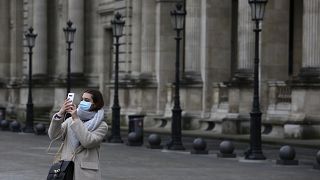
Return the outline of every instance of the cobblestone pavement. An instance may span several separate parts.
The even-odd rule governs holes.
[[[263,145],[263,151],[268,160],[250,162],[244,161],[242,157],[243,152],[248,145],[240,142],[235,143],[237,158],[233,158],[223,159],[216,156],[219,151],[218,147],[221,140],[207,139],[209,155],[194,155],[190,154],[193,138],[182,138],[187,151],[179,151],[157,150],[149,149],[144,146],[138,147],[127,146],[126,144],[117,144],[103,143],[101,149],[101,166],[103,179],[108,180],[208,180],[243,180],[290,180],[319,180],[320,176],[320,170],[313,169],[312,166],[315,161],[315,155],[318,149],[296,147],[297,157],[300,164],[297,166],[288,166],[276,165],[275,161],[278,157],[278,152],[281,145]],[[17,133],[0,131],[0,180],[45,180],[53,156],[47,154],[46,150],[49,144],[49,140],[47,136],[37,136],[33,134]],[[163,136],[163,142],[167,141],[168,137]],[[58,149],[54,146],[51,151],[55,151]],[[124,141],[126,142],[126,137],[122,136]]]

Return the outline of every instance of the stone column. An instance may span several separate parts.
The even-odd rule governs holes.
[[[54,52],[52,56],[54,62],[55,69],[55,73],[54,75],[59,82],[62,79],[66,79],[67,77],[67,49],[66,51],[67,45],[65,40],[65,36],[63,30],[67,25],[66,24],[68,18],[67,15],[67,1],[63,0],[58,0],[60,1],[54,1],[50,3],[54,3],[54,6],[56,6],[56,11],[54,11],[54,15],[56,16],[55,20],[56,22],[56,26],[49,26],[55,30],[53,30],[55,38],[53,38],[52,43],[53,49]],[[47,38],[50,39],[52,38],[51,36]],[[74,47],[74,45],[71,46]],[[50,51],[49,54],[51,53]]]
[[[135,76],[139,75],[141,70],[141,36],[141,11],[142,0],[134,0],[136,1],[132,1],[132,25],[133,23],[132,30],[132,75]]]
[[[259,87],[260,95],[260,107],[262,112],[265,113],[267,109],[269,101],[268,94],[269,96],[269,86],[271,82],[278,81],[285,81],[289,79],[289,61],[289,49],[290,15],[290,5],[291,1],[274,1],[268,1],[267,3],[264,18],[260,25],[262,30],[260,34],[261,35],[260,42],[260,65],[260,89]]]
[[[318,105],[319,101],[320,92],[318,88],[320,73],[320,1],[316,0],[303,0],[302,35],[302,67],[300,70],[300,81],[294,82],[291,86],[292,90],[291,95],[291,107],[289,117],[289,121],[284,126],[284,136],[287,138],[319,138],[319,129],[317,125],[318,116],[320,109]],[[308,126],[304,123],[309,121]],[[290,122],[297,122],[291,124]]]
[[[73,27],[75,27],[76,31],[74,39],[74,43],[72,44],[71,63],[71,73],[76,74],[82,74],[84,71],[84,0],[68,0],[68,19],[72,21],[73,23]]]
[[[204,118],[208,118],[210,114],[210,110],[212,102],[211,93],[212,95],[212,89],[213,89],[211,85],[210,79],[208,76],[208,72],[206,68],[205,68],[208,64],[208,60],[206,54],[206,48],[207,40],[206,42],[207,24],[207,0],[201,0],[201,34],[201,46],[200,51],[201,51],[200,55],[201,67],[201,77],[203,82],[202,95],[202,115],[200,115]]]
[[[10,84],[16,84],[19,76],[20,78],[22,74],[22,54],[24,47],[20,46],[23,42],[22,29],[23,29],[22,24],[23,19],[21,18],[16,18],[18,17],[22,17],[23,9],[23,2],[22,4],[20,0],[10,0]]]
[[[109,72],[107,64],[110,62],[105,60],[103,54],[106,53],[110,56],[110,47],[108,47],[108,50],[104,49],[104,29],[101,23],[100,15],[96,11],[99,7],[100,0],[92,0],[88,1],[85,1],[85,14],[86,12],[85,20],[86,24],[84,28],[85,28],[85,48],[85,64],[90,64],[90,66],[85,66],[84,71],[88,80],[88,83],[93,84],[97,84],[99,81],[99,88],[101,92],[104,92],[105,87],[104,86],[104,81],[108,75],[106,72]],[[106,99],[106,97],[103,98]]]
[[[239,0],[238,7],[238,31],[237,48],[238,46],[237,67],[235,77],[242,78],[248,78],[252,76],[253,71],[254,49],[254,42],[255,42],[253,30],[254,25],[251,19],[251,10],[247,0]]]
[[[39,0],[33,0],[32,18],[33,22],[32,22],[34,30],[37,35],[35,43],[35,47],[33,49],[33,54],[34,52],[33,58],[32,69],[33,75],[39,75],[41,76],[46,74],[47,72],[47,20],[47,1]]]
[[[2,83],[7,83],[5,82],[9,79],[10,61],[10,38],[10,32],[9,25],[10,21],[9,20],[10,14],[9,9],[10,5],[8,0],[4,0],[0,1],[0,27],[1,25],[0,32],[1,36],[0,41],[0,86]]]
[[[176,36],[171,23],[170,11],[174,9],[174,6],[176,2],[175,0],[157,0],[156,3],[156,51],[156,77],[158,86],[157,93],[157,113],[163,114],[165,108],[166,98],[167,92],[167,87],[166,89],[167,84],[174,81],[175,61],[175,51],[176,43],[174,37]]]
[[[185,29],[185,68],[186,74],[192,73],[190,75],[200,74],[200,54],[201,22],[201,1],[197,0],[198,1],[192,0],[186,0],[186,12],[187,10]]]
[[[141,73],[150,75],[154,74],[155,66],[155,33],[156,7],[156,2],[153,0],[143,0],[142,3],[142,19],[141,40]]]
[[[223,102],[219,99],[219,95],[222,90],[220,90],[222,87],[221,82],[224,82],[230,80],[231,74],[231,53],[232,22],[232,1],[208,0],[203,0],[202,3],[202,23],[202,32],[201,45],[202,43],[201,52],[201,76],[203,80],[203,91],[202,108],[204,117],[207,118],[211,106],[212,110],[210,115],[210,119],[215,121],[217,117],[221,117],[220,114],[214,111],[216,103],[214,102]],[[221,107],[224,116],[227,114],[224,108],[223,103]],[[218,121],[216,126],[220,126]]]
[[[67,77],[67,45],[64,34],[63,29],[67,26],[66,24],[68,17],[67,11],[68,7],[67,5],[68,1],[62,0],[48,2],[50,9],[49,13],[51,17],[49,24],[49,28],[48,31],[52,33],[48,37],[49,42],[52,42],[48,46],[50,47],[50,51],[48,51],[49,59],[52,59],[52,63],[50,60],[49,62],[52,66],[53,75],[54,79],[57,84],[54,89],[53,95],[55,99],[53,105],[51,112],[54,113],[58,111],[61,105],[61,101],[66,97],[66,89],[65,84]]]
[[[207,64],[202,63],[201,70],[206,69],[207,74],[204,74],[209,78],[211,82],[216,82],[229,81],[231,74],[230,70],[231,64],[231,5],[231,1],[207,0],[206,20],[206,28],[205,52],[205,57],[207,60]]]
[[[301,75],[304,76],[319,76],[320,74],[320,1],[316,0],[304,0],[303,3],[304,10],[303,11],[303,27],[302,58],[302,66]]]

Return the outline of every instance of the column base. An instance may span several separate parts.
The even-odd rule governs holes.
[[[320,68],[316,67],[304,67],[306,68],[301,68],[299,76],[300,81],[301,80],[310,81],[314,81],[316,78],[319,82],[320,78]]]
[[[90,77],[85,76],[83,73],[72,73],[70,74],[71,88],[78,87],[87,87],[90,82]],[[55,76],[50,79],[51,80],[51,84],[55,84],[57,86],[65,86],[67,82],[67,74],[60,74],[62,75]]]
[[[200,84],[204,83],[202,81],[201,74],[198,72],[185,72],[183,76],[181,78],[180,83],[183,85],[189,85]]]
[[[247,69],[238,69],[235,73],[232,79],[232,81],[248,82],[252,82],[253,80],[253,70]]]

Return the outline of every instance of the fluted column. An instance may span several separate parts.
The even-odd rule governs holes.
[[[34,52],[32,69],[33,75],[45,75],[47,72],[47,1],[39,0],[33,0],[33,10],[32,8],[33,23],[32,23],[36,34],[38,34],[36,40],[35,46],[33,52]]]
[[[201,13],[202,13],[201,19],[202,23],[201,38],[202,43],[201,50],[202,51],[201,56],[201,76],[203,80],[203,91],[202,108],[205,116],[207,116],[211,108],[213,111],[216,104],[218,98],[217,93],[215,86],[221,82],[224,82],[229,80],[231,76],[231,70],[232,38],[232,13],[233,1],[209,0],[202,0],[202,9]]]
[[[89,83],[95,83],[99,82],[99,87],[100,91],[105,93],[105,88],[104,84],[105,80],[110,76],[105,72],[109,72],[109,64],[110,60],[106,57],[104,57],[104,52],[109,58],[111,54],[110,50],[111,46],[105,47],[110,44],[111,44],[108,36],[103,34],[106,30],[102,28],[100,16],[96,11],[99,7],[100,0],[91,0],[89,1],[85,1],[85,10],[86,14],[85,19],[85,30],[86,34],[85,43],[86,58],[84,61],[91,64],[91,66],[86,66],[85,71],[89,81]],[[107,102],[107,96],[104,96],[105,102]],[[108,43],[103,44],[107,41]]]
[[[145,74],[154,74],[155,66],[155,24],[156,16],[155,18],[156,12],[156,2],[153,0],[142,0],[142,14],[141,45],[141,72]]]
[[[303,31],[302,54],[302,75],[307,75],[305,76],[312,75],[319,76],[320,74],[320,1],[318,0],[304,0],[303,3]]]
[[[200,74],[200,57],[201,25],[201,1],[197,0],[187,0],[186,3],[186,8],[187,14],[186,18],[185,39],[185,69],[186,73],[191,72],[189,73],[196,74]]]
[[[237,68],[235,76],[238,77],[248,77],[252,76],[253,69],[254,51],[254,37],[253,28],[254,24],[252,23],[251,16],[251,10],[247,0],[239,0],[238,9],[238,36],[237,45],[238,49],[237,64]]]
[[[207,19],[208,13],[207,7],[208,5],[207,0],[201,0],[201,45],[200,49],[201,53],[200,52],[201,68],[201,76],[203,83],[202,94],[202,117],[206,118],[209,117],[212,102],[210,96],[211,98],[212,90],[212,84],[210,78],[209,76],[208,78],[208,69],[203,67],[207,67],[209,65],[209,61],[206,55],[207,35],[207,23],[208,17]]]
[[[202,77],[207,76],[209,83],[218,82],[229,81],[231,74],[231,44],[232,14],[231,9],[233,1],[210,0],[206,0],[202,2],[202,6],[206,6],[205,14],[202,14],[202,38],[202,59],[201,67]],[[203,10],[205,7],[202,7]],[[201,11],[204,13],[204,10]]]
[[[53,30],[54,34],[54,38],[50,41],[54,42],[49,46],[55,47],[53,48],[52,48],[54,52],[52,54],[55,66],[55,71],[54,75],[57,80],[59,80],[67,77],[67,52],[66,50],[67,46],[64,33],[63,30],[67,25],[66,24],[68,18],[67,15],[67,1],[53,1],[54,6],[56,7],[56,11],[54,11],[54,15],[56,16],[55,20],[56,22],[56,26],[49,26],[55,29]],[[52,39],[52,35],[47,38]]]
[[[1,36],[0,41],[0,85],[1,83],[1,82],[5,82],[9,77],[9,66],[10,58],[9,60],[10,54],[10,48],[9,50],[10,44],[10,40],[9,17],[9,1],[7,0],[3,0],[1,1],[0,2],[0,32]]]
[[[136,1],[132,1],[132,25],[133,23],[132,30],[132,68],[131,68],[133,76],[139,75],[141,70],[141,36],[141,8],[142,0],[134,0]]]
[[[16,17],[21,17],[23,12],[23,4],[24,3],[19,0],[9,0],[10,4],[10,84],[16,84],[17,82],[18,77],[20,77],[22,73],[22,56],[23,48],[21,45],[23,42],[23,36],[21,35],[22,23],[23,19],[22,18],[18,18]],[[1,13],[3,11],[1,10],[0,10]]]
[[[84,0],[68,0],[68,19],[70,20],[74,23],[73,25],[76,29],[75,37],[74,42],[72,45],[71,60],[71,73],[76,74],[82,74],[84,71]]]
[[[174,9],[175,0],[157,0],[156,3],[156,62],[156,77],[158,85],[157,94],[157,113],[163,113],[165,108],[166,98],[162,98],[167,96],[167,90],[166,85],[174,81],[174,70],[175,64],[174,66],[175,50],[175,32],[172,27],[171,22],[170,11]]]

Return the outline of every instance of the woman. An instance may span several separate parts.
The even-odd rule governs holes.
[[[104,121],[104,111],[103,109],[104,103],[102,95],[98,90],[86,90],[82,96],[82,100],[79,105],[78,108],[67,99],[62,105],[60,111],[54,114],[48,130],[48,134],[51,140],[60,139],[64,141],[61,153],[61,159],[66,160],[74,160],[74,180],[101,180],[101,174],[99,166],[99,153],[100,145],[107,132],[108,128],[107,124]],[[71,117],[63,121],[65,113],[70,113]]]

